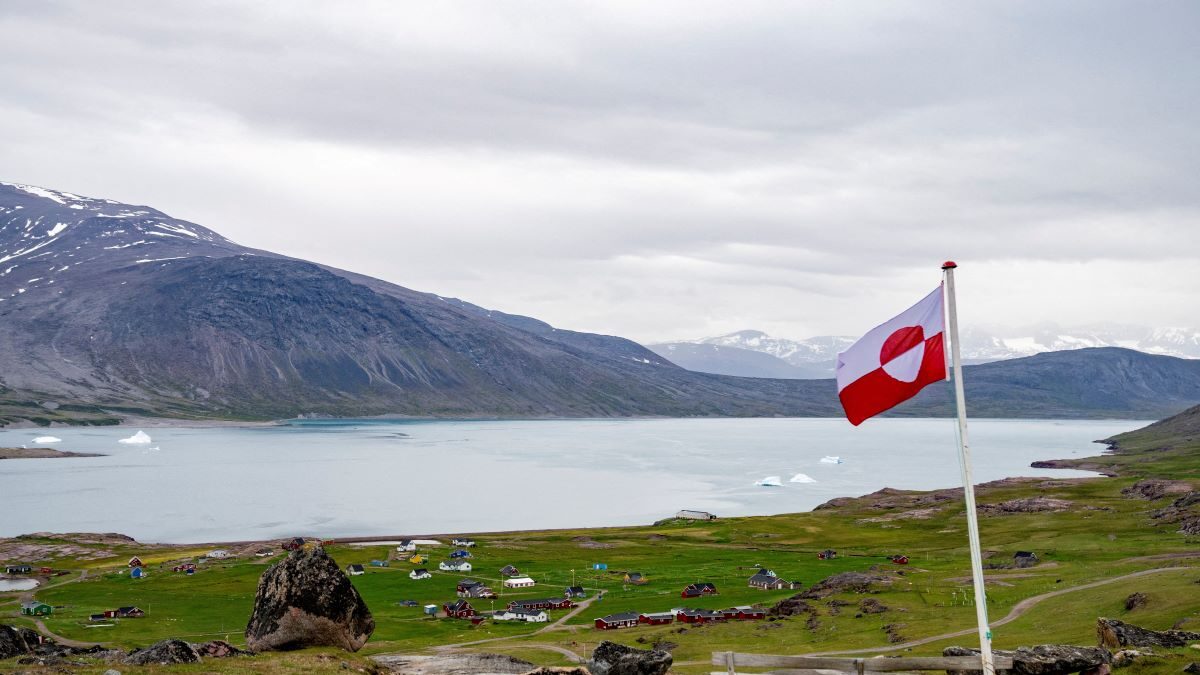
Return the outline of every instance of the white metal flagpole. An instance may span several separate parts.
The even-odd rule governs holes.
[[[957,415],[957,436],[969,538],[973,583],[981,653],[982,675],[995,675],[991,642],[991,631],[989,627],[980,542],[971,468],[963,381],[955,296],[954,271],[957,266],[953,261],[943,263],[945,300],[948,311],[948,324]]]

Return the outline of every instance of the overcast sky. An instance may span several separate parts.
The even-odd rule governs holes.
[[[1111,321],[1163,326],[1200,324],[1200,3],[1192,2],[677,2],[243,2],[4,2],[0,11],[0,178],[151,206],[212,228],[235,241],[356,271],[574,329],[622,335],[646,342],[758,328],[783,337],[861,333],[924,296],[939,280],[942,259],[958,260],[961,314],[966,325],[1078,324]]]

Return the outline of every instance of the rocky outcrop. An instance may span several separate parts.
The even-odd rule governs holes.
[[[381,655],[372,657],[374,661],[392,672],[408,675],[471,675],[485,673],[515,675],[548,670],[538,668],[531,662],[505,655],[489,653],[463,653],[455,654],[419,655],[397,654]]]
[[[1182,670],[1186,673],[1190,675],[1200,675],[1200,663],[1192,662]]]
[[[32,653],[36,647],[42,644],[41,636],[33,630],[5,625],[0,625],[0,660]]]
[[[1132,611],[1146,605],[1148,600],[1146,594],[1139,592],[1135,592],[1126,597],[1125,604],[1124,604],[1126,611]]]
[[[247,646],[253,651],[296,649],[311,646],[333,646],[355,652],[364,645],[374,631],[375,622],[363,600],[333,559],[320,546],[312,549],[292,551],[287,557],[264,572],[259,582],[252,614],[246,629]]]
[[[1031,647],[1021,647],[1014,651],[995,650],[994,655],[1012,657],[1014,666],[1010,672],[1016,675],[1065,675],[1101,669],[1110,665],[1112,661],[1110,653],[1103,648],[1062,645],[1042,645]],[[977,656],[980,650],[961,647],[949,647],[943,650],[943,656]],[[978,671],[948,671],[948,675],[978,675]]]
[[[1058,512],[1067,510],[1074,504],[1067,500],[1040,496],[1034,497],[1010,500],[994,504],[982,504],[977,507],[979,511],[986,514],[999,515],[1022,513]]]
[[[1154,500],[1170,495],[1176,495],[1185,494],[1192,491],[1192,485],[1185,481],[1158,479],[1146,479],[1137,482],[1130,486],[1123,489],[1121,493],[1127,497]]]
[[[1200,640],[1200,633],[1178,630],[1156,631],[1143,628],[1117,620],[1102,617],[1097,620],[1097,632],[1100,644],[1110,649],[1116,649],[1120,647],[1161,647],[1170,648],[1186,646],[1190,641]]]
[[[766,611],[769,617],[789,617],[804,614],[815,615],[817,611],[815,608],[803,599],[803,594],[797,594],[778,602]]]
[[[859,593],[867,593],[873,591],[873,584],[881,584],[890,585],[892,581],[891,577],[883,574],[877,574],[857,572],[844,572],[829,577],[815,584],[797,597],[808,599],[816,599],[823,598],[836,593],[848,592]]]
[[[134,651],[124,658],[124,663],[131,665],[168,665],[173,664],[198,663],[201,659],[199,652],[189,643],[176,639],[167,639],[145,648]]]
[[[597,646],[588,665],[588,670],[594,675],[662,675],[669,670],[673,662],[673,657],[669,652],[654,650],[641,650],[607,641],[603,641]]]
[[[222,640],[216,640],[204,643],[192,644],[193,647],[201,657],[210,658],[220,658],[249,655],[249,652],[238,649],[226,641]]]
[[[872,598],[863,599],[859,604],[859,611],[864,614],[875,614],[887,612],[889,608],[876,599]]]

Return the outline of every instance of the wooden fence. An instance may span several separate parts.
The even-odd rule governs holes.
[[[982,667],[980,658],[973,656],[941,657],[892,657],[850,658],[770,655],[728,652],[713,652],[712,665],[725,666],[726,670],[713,675],[734,675],[737,667],[772,668],[769,673],[785,673],[789,675],[826,675],[836,673],[859,675],[870,673],[925,671],[981,671]],[[1012,669],[1012,657],[994,656],[994,663],[996,671]]]

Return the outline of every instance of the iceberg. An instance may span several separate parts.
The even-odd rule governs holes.
[[[838,456],[825,456],[819,461],[823,463],[836,464],[840,464],[844,461]]]
[[[119,443],[128,444],[148,444],[152,442],[150,436],[143,431],[139,430],[137,433],[130,437],[118,440]]]
[[[34,439],[33,442],[39,444],[44,444],[57,443],[62,442],[62,439],[57,437],[51,436],[41,436]]]
[[[755,483],[755,485],[767,487],[778,487],[782,485],[780,476],[767,476]]]
[[[813,483],[817,482],[816,480],[806,474],[802,473],[797,473],[791,478],[789,482],[796,483]]]

